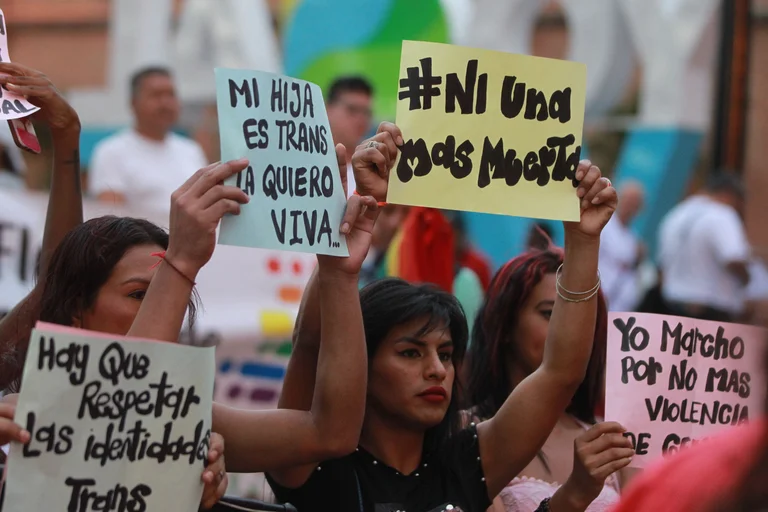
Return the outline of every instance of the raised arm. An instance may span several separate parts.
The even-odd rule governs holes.
[[[371,197],[354,196],[349,199],[341,230],[347,233],[348,257],[318,256],[319,268],[317,275],[321,317],[321,339],[316,376],[310,410],[247,411],[234,409],[217,404],[214,409],[214,429],[227,439],[227,459],[229,470],[245,472],[280,470],[274,476],[287,486],[294,482],[281,478],[283,474],[312,463],[304,477],[305,481],[316,463],[348,454],[356,448],[363,421],[367,378],[367,355],[357,283],[359,271],[370,245],[371,233],[376,216],[376,201]]]
[[[0,390],[20,377],[27,345],[31,331],[40,314],[40,302],[51,255],[63,237],[83,220],[79,152],[80,122],[76,113],[46,76],[39,72],[21,65],[12,63],[0,63],[0,84],[13,91],[24,95],[41,110],[33,115],[34,119],[50,129],[53,148],[53,171],[37,283],[34,289],[9,313],[0,322]]]
[[[279,409],[310,410],[313,399],[320,346],[321,320],[320,308],[321,300],[318,273],[317,268],[310,278],[303,294],[293,333],[293,348],[286,372],[278,405]],[[402,144],[402,137],[399,128],[391,123],[381,123],[375,136],[361,143],[352,158],[352,162],[358,194],[365,196],[372,196],[378,201],[385,201],[387,193],[388,175],[396,160],[398,146]],[[272,475],[288,487],[300,485],[315,465],[311,464],[305,467],[299,467],[281,471]],[[346,192],[347,161],[344,145],[337,145],[336,152],[340,175]],[[372,148],[369,142],[377,142]]]
[[[138,337],[176,342],[179,336],[198,272],[211,259],[216,243],[216,229],[224,214],[239,214],[240,205],[248,202],[248,196],[237,187],[223,185],[224,180],[246,168],[248,160],[240,160],[213,164],[198,171],[172,194],[171,203],[169,245],[164,258],[150,284],[128,335]]]
[[[576,177],[580,184],[576,192],[581,199],[581,218],[579,223],[565,223],[565,252],[560,284],[549,327],[542,363],[539,368],[517,386],[494,417],[478,425],[479,444],[489,497],[493,499],[533,458],[547,439],[584,377],[592,349],[596,317],[596,296],[582,293],[594,289],[598,278],[597,271],[600,233],[616,208],[617,196],[608,179],[601,178],[600,170],[587,161],[579,164]]]

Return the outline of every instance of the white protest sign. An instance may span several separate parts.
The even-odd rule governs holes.
[[[0,120],[9,120],[23,118],[39,110],[39,108],[32,104],[23,97],[6,89],[5,86],[0,86]],[[11,62],[8,48],[7,33],[4,13],[0,9],[0,62]]]
[[[214,369],[214,349],[182,346],[177,344],[129,339],[39,323],[31,337],[15,420],[30,432],[32,439],[26,446],[14,444],[10,452],[5,512],[102,510],[120,512],[198,510],[203,488],[201,476],[206,465],[210,438]]]
[[[634,313],[613,313],[609,315],[606,378],[606,420],[620,422],[626,429],[636,451],[630,467],[644,467],[663,454],[675,452],[684,446],[710,436],[725,428],[761,416],[765,390],[765,379],[762,354],[765,349],[766,331],[757,327],[668,316]]]

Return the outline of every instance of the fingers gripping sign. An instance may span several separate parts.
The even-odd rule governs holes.
[[[368,195],[372,196],[379,202],[385,202],[387,197],[389,175],[397,160],[400,147],[403,143],[403,138],[400,130],[394,123],[382,122],[379,127],[375,136],[362,142],[357,148],[352,158],[352,165],[357,187],[357,193],[364,196]]]
[[[225,214],[239,215],[241,205],[249,203],[249,197],[237,187],[223,184],[224,180],[245,169],[248,164],[247,160],[241,159],[223,163],[219,162],[199,170],[174,192],[171,198],[170,229],[169,245],[166,257],[187,277],[193,281],[201,267],[210,260],[214,250],[216,229]]]
[[[618,202],[617,193],[610,180],[602,175],[600,169],[588,160],[584,160],[579,163],[575,177],[578,183],[576,193],[580,201],[580,222],[565,222],[566,229],[578,234],[592,238],[599,237],[602,230],[608,222],[616,209]]]

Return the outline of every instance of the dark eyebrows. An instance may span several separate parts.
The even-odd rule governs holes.
[[[141,284],[149,286],[148,285],[150,284],[150,280],[149,280],[145,278],[137,277],[133,277],[126,280],[121,283],[122,285],[134,283],[132,284]]]
[[[397,343],[404,342],[419,346],[420,347],[427,347],[427,343],[417,338],[412,337],[408,336],[404,336],[397,340]],[[452,340],[447,340],[439,345],[438,348],[439,349],[451,347],[453,346]]]

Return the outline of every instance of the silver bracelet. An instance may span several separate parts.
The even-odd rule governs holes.
[[[567,289],[562,286],[561,281],[561,277],[563,265],[562,263],[558,268],[556,272],[556,284],[559,295],[559,290],[563,290],[567,294],[576,296],[583,295],[589,295],[588,299],[595,295],[597,291],[601,285],[601,277],[599,268],[597,274],[597,282],[594,287],[586,291],[581,292],[577,292],[571,291]]]

